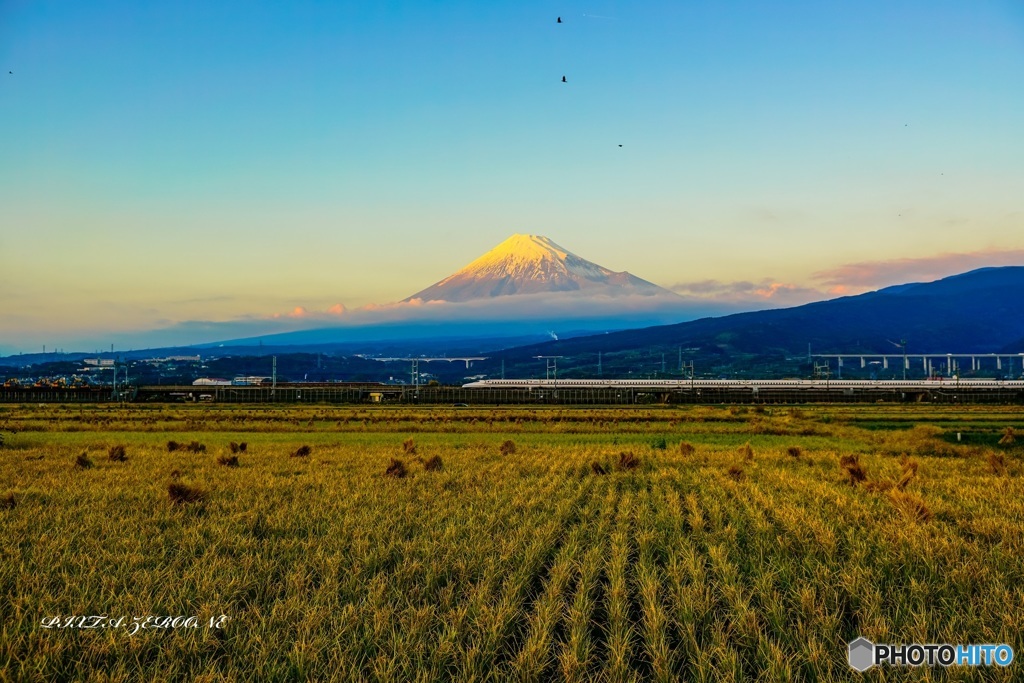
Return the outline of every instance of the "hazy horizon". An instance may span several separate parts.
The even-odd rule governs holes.
[[[819,4],[596,2],[446,3],[442,6],[291,3],[284,6],[191,2],[7,3],[1,8],[0,165],[0,352],[137,347],[133,340],[196,336],[195,342],[323,326],[333,312],[384,309],[448,276],[514,233],[543,234],[584,258],[673,290],[699,314],[792,305],[995,265],[1024,265],[1024,139],[1018,128],[1024,117],[1024,6],[1017,2],[872,2],[824,7]]]

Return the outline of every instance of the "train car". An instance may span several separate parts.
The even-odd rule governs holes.
[[[701,388],[746,389],[772,388],[797,390],[876,389],[952,389],[960,387],[975,389],[1024,390],[1024,380],[931,378],[919,380],[851,380],[831,379],[827,380],[789,379],[718,379],[668,380],[646,379],[627,380],[615,379],[513,379],[479,380],[463,384],[466,389],[580,389],[643,389],[667,391],[688,391]]]

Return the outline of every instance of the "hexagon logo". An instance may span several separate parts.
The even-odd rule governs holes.
[[[874,645],[864,637],[859,637],[848,644],[848,660],[850,667],[860,672],[866,671],[874,665]]]

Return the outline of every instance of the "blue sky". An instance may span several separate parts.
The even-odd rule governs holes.
[[[0,350],[131,342],[132,332],[205,321],[275,327],[275,314],[397,301],[444,277],[515,232],[539,233],[608,268],[628,271],[706,303],[783,305],[986,265],[1021,262],[1024,255],[1024,88],[1024,4],[1017,2],[595,2],[320,2],[5,2],[0,9],[0,256]]]

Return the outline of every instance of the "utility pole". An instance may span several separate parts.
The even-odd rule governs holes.
[[[598,375],[599,377],[603,377],[602,363],[602,353],[603,352],[599,351],[598,366]]]
[[[826,399],[828,399],[830,388],[829,383],[831,372],[827,359],[825,363],[819,364],[815,363],[814,370],[814,376],[817,381],[824,377],[826,384]]]
[[[814,368],[814,378],[816,379],[827,378],[830,374],[830,368],[827,360],[823,363],[815,363]]]
[[[276,391],[276,355],[272,357],[272,396]]]
[[[694,365],[693,361],[689,361],[688,363],[684,364],[681,363],[681,371],[684,378],[688,376],[690,380],[691,386],[691,397],[693,394],[695,373],[694,370]]]
[[[903,380],[905,381],[907,378],[907,372],[908,364],[907,360],[906,347],[907,341],[904,339],[900,339],[899,343],[887,340],[892,345],[900,347],[903,360]]]
[[[553,379],[557,387],[557,359],[564,356],[535,356],[536,359],[546,359],[546,372],[545,379]]]
[[[900,342],[903,358],[903,380],[906,381],[907,377],[907,367],[908,367],[906,351],[906,343],[907,343],[905,339],[901,339]]]
[[[502,357],[501,364],[501,377],[504,381],[505,377],[505,365],[504,360]]]
[[[665,355],[663,352],[661,355],[661,374],[664,375],[665,373]]]

